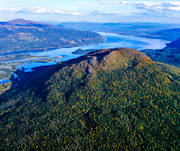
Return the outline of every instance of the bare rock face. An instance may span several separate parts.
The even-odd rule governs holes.
[[[73,64],[73,68],[77,68],[78,70],[82,67],[87,68],[87,71],[89,71],[89,73],[95,73],[99,71],[97,70],[110,70],[121,69],[119,68],[125,69],[132,66],[137,68],[141,66],[141,65],[152,64],[153,64],[152,60],[148,57],[142,53],[134,49],[126,48],[117,48],[115,49],[105,49],[98,51],[92,52],[86,55],[76,59],[66,62],[70,65]]]

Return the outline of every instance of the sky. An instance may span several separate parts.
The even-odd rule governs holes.
[[[0,0],[0,21],[5,21],[14,19],[18,18],[22,18],[30,20],[42,21],[63,22],[75,21],[98,22],[151,22],[174,23],[180,23],[180,0]]]

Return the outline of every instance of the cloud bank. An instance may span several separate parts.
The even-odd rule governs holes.
[[[148,1],[150,2],[136,1],[132,2],[128,1],[116,0],[99,0],[100,3],[106,5],[106,4],[115,5],[129,5],[134,7],[138,9],[148,10],[155,11],[161,11],[165,10],[174,11],[180,11],[180,2],[178,1],[173,1],[169,2],[171,1],[161,2],[163,3]]]
[[[81,0],[77,0],[78,2],[71,8],[70,6],[64,7],[55,8],[57,9],[50,8],[47,4],[46,8],[42,7],[30,7],[32,6],[24,7],[19,7],[9,8],[7,7],[3,8],[1,4],[0,9],[0,16],[1,20],[8,18],[30,18],[34,17],[35,19],[48,20],[54,20],[77,21],[92,21],[96,22],[101,21],[105,22],[132,21],[142,21],[165,22],[176,22],[180,23],[180,1],[175,0],[175,1],[171,0],[162,2],[164,0],[156,0],[158,1],[152,0],[97,0],[87,1]]]
[[[51,9],[38,7],[33,7],[35,8],[0,8],[1,13],[2,12],[13,13],[20,13],[27,14],[31,13],[36,14],[51,14],[66,15],[71,15],[73,16],[82,15],[78,12],[64,11],[55,9]]]

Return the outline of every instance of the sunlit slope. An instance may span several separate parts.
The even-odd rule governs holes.
[[[0,150],[6,150],[78,150],[155,150],[178,150],[179,128],[179,86],[174,79],[170,78],[167,73],[163,73],[150,58],[136,50],[125,48],[119,48],[115,49],[108,49],[90,53],[84,56],[59,64],[44,71],[28,82],[19,84],[18,88],[1,95],[0,116]]]
[[[0,53],[10,52],[25,51],[33,51],[44,50],[60,48],[65,47],[70,47],[82,45],[92,44],[99,43],[104,41],[104,38],[100,35],[96,33],[92,32],[84,31],[74,30],[67,28],[57,27],[57,26],[40,23],[37,22],[20,19],[16,19],[8,22],[0,22]]]

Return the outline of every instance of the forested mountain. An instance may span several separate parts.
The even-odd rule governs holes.
[[[152,50],[154,49],[142,50],[142,52],[143,52],[149,56],[152,60],[157,61],[163,62],[169,64],[174,65],[178,67],[180,67],[180,39],[178,39],[176,40],[171,42],[167,44],[167,45],[164,49]]]
[[[168,44],[167,43],[167,48],[178,49],[179,49],[179,54],[180,52],[180,36],[178,39]]]
[[[180,125],[179,112],[179,93],[180,87],[177,81],[167,73],[162,72],[150,58],[136,50],[126,48],[119,48],[115,49],[109,49],[93,52],[75,59],[60,63],[43,70],[29,81],[16,83],[17,86],[1,95],[0,100],[0,150],[81,150],[114,150],[161,151],[178,150],[179,146],[179,129]]]
[[[0,22],[0,53],[5,52],[17,51],[36,50],[43,50],[59,48],[66,47],[70,47],[74,46],[91,44],[103,42],[104,38],[98,34],[96,33],[91,32],[74,30],[55,26],[36,22],[32,21],[29,21],[21,19],[17,19],[7,22]]]
[[[159,31],[152,34],[152,36],[153,36],[160,39],[165,39],[170,41],[174,41],[180,38],[180,28],[174,28],[172,29],[168,29]]]

